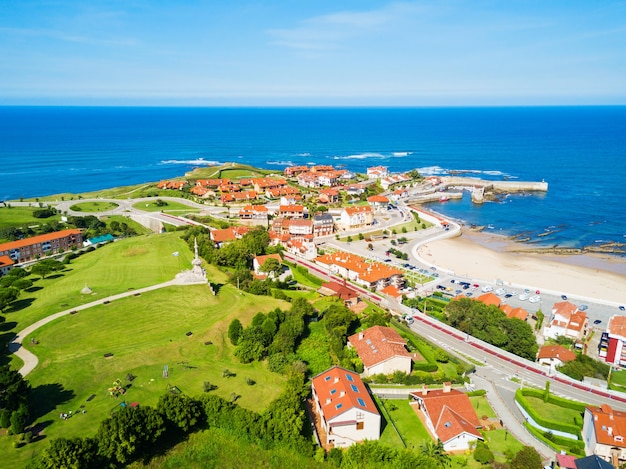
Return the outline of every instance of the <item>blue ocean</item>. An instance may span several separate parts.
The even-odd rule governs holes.
[[[626,223],[624,185],[626,178],[626,107],[410,108],[193,108],[111,107],[0,107],[0,159],[2,166],[0,201],[69,192],[84,192],[175,177],[199,166],[229,162],[239,162],[281,171],[290,164],[330,164],[361,172],[374,165],[384,165],[397,172],[416,168],[424,175],[444,175],[451,171],[466,171],[466,176],[500,180],[547,181],[550,189],[545,194],[513,195],[480,206],[472,205],[468,196],[459,201],[430,204],[431,208],[468,224],[484,226],[494,234],[517,235],[536,244],[579,247],[613,242],[626,243]]]

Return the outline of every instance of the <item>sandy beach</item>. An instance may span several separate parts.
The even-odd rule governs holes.
[[[626,260],[604,256],[589,255],[571,256],[562,256],[512,252],[521,246],[502,237],[475,232],[464,229],[461,236],[456,238],[428,243],[419,248],[419,255],[439,268],[451,271],[456,275],[490,281],[500,279],[507,284],[566,294],[575,297],[600,299],[626,306]]]

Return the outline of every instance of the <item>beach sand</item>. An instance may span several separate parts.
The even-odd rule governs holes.
[[[587,255],[567,256],[512,252],[521,246],[500,236],[475,232],[463,229],[462,235],[456,238],[428,243],[419,248],[419,255],[428,262],[442,269],[453,271],[455,275],[494,282],[499,279],[507,285],[548,291],[580,298],[599,299],[626,305],[626,260],[607,256]]]

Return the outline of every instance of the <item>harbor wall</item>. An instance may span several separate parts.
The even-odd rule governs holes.
[[[441,177],[442,185],[448,186],[458,186],[473,187],[477,186],[484,187],[487,191],[506,192],[515,192],[536,191],[547,192],[548,188],[548,183],[544,181],[538,182],[526,181],[494,181],[477,179],[473,178],[457,177],[452,176],[450,177]]]

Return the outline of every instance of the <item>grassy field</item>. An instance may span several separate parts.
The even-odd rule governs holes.
[[[119,205],[116,203],[108,201],[103,201],[99,202],[95,201],[93,202],[81,202],[74,204],[70,206],[70,210],[83,212],[87,212],[91,213],[108,211],[118,207]]]
[[[387,411],[387,415],[389,415],[409,448],[419,448],[424,442],[432,439],[429,433],[419,419],[408,400],[403,399],[401,400],[384,400],[382,401]],[[395,432],[391,427],[390,430]]]
[[[544,402],[543,399],[530,396],[524,396],[531,407],[537,411],[539,415],[548,420],[573,425],[575,424],[575,418],[580,422],[582,422],[582,418],[579,411],[574,410]]]
[[[164,282],[173,279],[175,274],[191,267],[192,254],[178,233],[165,234],[128,238],[105,245],[72,261],[63,272],[50,275],[43,279],[35,277],[34,286],[27,291],[6,311],[6,320],[11,330],[16,332],[46,316],[75,306],[85,304],[115,294]],[[215,270],[210,270],[217,283],[225,281],[224,275]],[[93,293],[86,296],[80,292],[87,284]],[[0,340],[6,341],[11,334],[7,331]],[[179,256],[172,256],[173,252],[179,252]]]
[[[197,179],[204,179],[223,178],[236,179],[244,177],[264,177],[277,171],[265,170],[246,165],[232,163],[228,163],[224,165],[202,168],[195,168],[192,172],[185,174],[186,178],[194,180]]]
[[[245,325],[258,311],[267,312],[278,306],[286,309],[289,304],[269,298],[259,301],[258,297],[242,293],[228,285],[222,287],[217,296],[213,296],[205,285],[165,288],[94,307],[60,319],[41,328],[36,334],[39,344],[32,348],[40,360],[39,365],[28,378],[35,394],[37,422],[45,422],[47,438],[94,435],[100,422],[123,401],[154,405],[170,384],[189,395],[201,395],[205,380],[219,387],[213,392],[227,399],[234,393],[241,397],[236,402],[245,407],[260,411],[280,393],[285,378],[268,372],[263,363],[241,364],[232,356],[233,347],[227,338],[228,323],[237,316]],[[7,439],[0,441],[0,455],[9,452],[28,458],[33,450],[40,451],[47,445],[48,439],[14,450]],[[109,396],[108,390],[116,379],[130,385],[125,395],[115,398]],[[68,420],[59,419],[59,412],[76,414]],[[236,374],[227,379],[221,375],[226,368]],[[168,365],[169,377],[163,378],[164,365]],[[131,383],[127,379],[127,373],[137,376]],[[250,378],[257,383],[250,387],[245,378]],[[104,354],[114,354],[107,359]],[[87,413],[81,414],[82,406]]]
[[[40,209],[37,204],[33,204],[33,207],[14,206],[8,207],[4,206],[0,206],[0,228],[11,227],[24,227],[45,224],[51,221],[60,221],[62,216],[58,214],[47,218],[36,218],[33,216],[33,212]]]
[[[487,400],[484,396],[473,396],[469,398],[476,413],[479,419],[485,416],[489,418],[496,418],[497,416],[489,404]]]
[[[153,233],[152,231],[144,226],[128,217],[121,215],[112,215],[108,216],[100,216],[99,218],[104,222],[108,224],[112,221],[116,221],[120,223],[126,223],[129,227],[133,228],[138,235],[147,235]]]
[[[155,202],[139,202],[134,204],[133,208],[144,211],[151,212],[160,212],[174,214],[196,213],[200,212],[200,209],[191,207],[187,205],[181,203],[170,201],[164,201],[165,205],[160,206]]]

